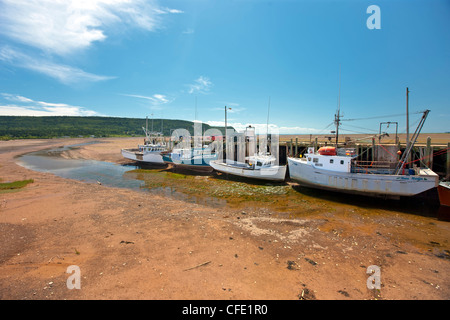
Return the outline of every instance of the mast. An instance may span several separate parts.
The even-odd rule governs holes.
[[[225,130],[224,128],[225,132],[225,155],[227,150],[227,148],[226,150],[227,144],[227,108],[225,105]],[[226,163],[226,158],[224,158],[224,163]],[[227,154],[226,156],[228,156]]]
[[[406,91],[406,148],[408,151],[410,143],[409,134],[409,90],[407,86]],[[409,157],[408,160],[409,162]]]
[[[267,149],[271,150],[269,148],[269,120],[270,104],[270,97],[269,95],[268,109],[267,116],[266,133],[266,145],[265,147],[266,149],[264,153],[265,154],[267,153]]]
[[[146,116],[146,127],[145,131],[146,139],[144,140],[148,141],[148,116]]]
[[[336,133],[336,149],[338,146],[338,137],[339,133],[340,115],[340,100],[341,82],[341,66],[339,66],[339,86],[338,103],[338,107],[337,114],[335,114]]]
[[[266,135],[268,135],[269,119],[270,103],[270,95],[269,98],[268,107],[267,120],[266,131]]]

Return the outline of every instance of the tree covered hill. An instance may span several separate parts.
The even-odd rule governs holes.
[[[46,116],[42,117],[24,116],[0,116],[0,140],[11,139],[42,138],[75,137],[81,136],[86,137],[94,136],[99,137],[143,136],[144,132],[142,128],[146,126],[146,119],[132,118],[104,117],[87,117],[65,116]],[[148,129],[151,130],[153,125],[153,130],[159,132],[162,130],[165,136],[170,136],[172,130],[182,128],[187,129],[193,136],[193,122],[184,120],[158,119],[148,119]],[[212,128],[217,128],[223,132],[223,127],[212,127],[203,123],[203,131]]]

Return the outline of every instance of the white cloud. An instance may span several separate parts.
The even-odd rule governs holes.
[[[98,75],[86,72],[78,68],[62,64],[58,64],[41,58],[35,58],[20,52],[7,46],[0,47],[0,61],[7,62],[15,66],[28,69],[40,73],[44,74],[57,80],[65,84],[71,84],[81,82],[95,82],[113,79],[116,77]]]
[[[148,96],[131,94],[122,94],[122,95],[127,96],[148,100],[150,103],[150,107],[155,110],[158,109],[162,109],[162,105],[167,104],[173,101],[173,99],[169,98],[165,95],[161,94],[153,94],[152,96]]]
[[[78,106],[74,106],[63,103],[52,103],[41,101],[36,101],[19,95],[15,95],[7,93],[2,93],[2,95],[6,100],[16,102],[15,104],[0,105],[0,115],[3,116],[100,116],[100,114],[94,111]],[[18,103],[22,103],[22,105],[18,105]]]
[[[169,13],[175,14],[180,13],[185,13],[181,10],[176,9],[172,9],[165,7],[167,8],[164,8],[165,11]]]
[[[199,78],[195,80],[193,84],[189,84],[188,86],[189,90],[188,91],[190,94],[197,93],[205,94],[209,92],[213,84],[212,83],[209,79],[209,78],[202,76],[199,77]]]
[[[30,99],[19,95],[14,95],[6,93],[2,93],[2,94],[5,98],[6,99],[11,101],[26,102],[32,102],[34,101]]]
[[[89,47],[92,43],[105,40],[109,32],[115,27],[121,31],[128,28],[139,28],[148,31],[155,31],[162,25],[159,16],[163,14],[182,13],[182,11],[168,8],[160,8],[156,1],[140,0],[80,0],[66,1],[44,0],[3,0],[1,4],[0,17],[0,33],[18,42],[52,53],[60,55],[70,54]]]
[[[54,56],[58,55],[60,59],[77,54],[89,48],[95,43],[104,41],[111,35],[115,33],[123,33],[129,30],[139,29],[152,32],[156,31],[162,27],[161,15],[182,13],[182,11],[165,7],[161,8],[155,0],[0,0],[0,34],[16,44],[12,44],[17,48],[17,43],[24,44],[28,54],[23,53],[22,49],[11,49],[11,45],[0,47],[0,61],[48,75],[65,84],[70,84],[87,81],[92,82],[111,79],[113,77],[101,76],[86,72],[76,67],[72,67],[55,61]]]

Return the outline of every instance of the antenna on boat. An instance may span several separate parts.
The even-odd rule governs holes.
[[[269,98],[268,107],[267,118],[266,133],[267,137],[268,135],[269,119],[270,103],[270,95]]]
[[[146,121],[145,136],[146,137],[145,140],[146,141],[150,140],[148,138],[148,116],[146,116]]]
[[[409,133],[409,91],[410,93],[408,86],[406,89],[406,149],[408,149],[410,144]],[[410,158],[406,159],[409,160],[409,159]]]
[[[339,126],[340,122],[340,100],[341,82],[341,65],[339,65],[339,86],[338,103],[338,107],[337,114],[335,114],[336,133],[336,149],[338,145]]]
[[[265,155],[268,151],[266,150],[269,149],[270,151],[269,144],[269,119],[270,103],[270,97],[269,95],[268,107],[267,116],[266,133],[266,144],[264,153]]]

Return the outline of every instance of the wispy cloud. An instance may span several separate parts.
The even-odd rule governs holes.
[[[70,54],[88,47],[95,42],[104,41],[109,33],[114,32],[110,29],[116,28],[122,30],[132,28],[138,28],[150,31],[154,31],[161,27],[161,15],[166,14],[183,13],[179,9],[161,8],[156,1],[136,0],[99,0],[77,1],[31,0],[2,0],[0,15],[0,33],[18,42],[52,53],[60,55]]]
[[[148,96],[132,94],[123,94],[121,95],[137,98],[146,100],[150,102],[150,108],[154,110],[158,110],[163,108],[161,107],[166,104],[171,103],[174,99],[162,94],[153,94],[152,96]]]
[[[179,13],[185,13],[181,10],[168,8],[166,6],[165,8],[159,9],[159,10],[161,14],[168,13],[176,14]]]
[[[95,82],[113,79],[116,77],[98,75],[86,72],[78,68],[62,64],[58,64],[39,57],[37,58],[25,54],[7,46],[0,47],[0,60],[8,63],[14,66],[32,70],[36,72],[44,74],[57,80],[65,84],[71,84],[81,82]]]
[[[104,41],[114,33],[118,34],[137,29],[152,32],[162,28],[162,16],[169,14],[179,14],[183,11],[160,6],[157,1],[139,0],[80,0],[66,1],[44,0],[1,0],[0,5],[0,32],[10,43],[0,48],[0,61],[19,67],[29,69],[49,76],[65,84],[71,84],[79,82],[93,82],[112,79],[112,77],[96,75],[60,62],[64,58],[71,57],[89,48],[95,43]],[[55,55],[59,57],[59,61],[55,63]]]
[[[195,32],[195,30],[191,28],[189,28],[184,30],[183,29],[182,34],[194,34]]]
[[[213,85],[209,78],[202,76],[201,75],[198,79],[194,80],[194,83],[192,84],[187,85],[189,89],[189,91],[188,89],[189,94],[195,94],[199,93],[200,94],[204,94],[208,93]]]
[[[0,103],[0,115],[5,116],[77,116],[102,116],[95,111],[87,109],[83,107],[70,105],[63,103],[54,103],[42,101],[37,101],[18,95],[6,93],[1,93],[1,95],[4,99],[13,103],[6,104]]]

